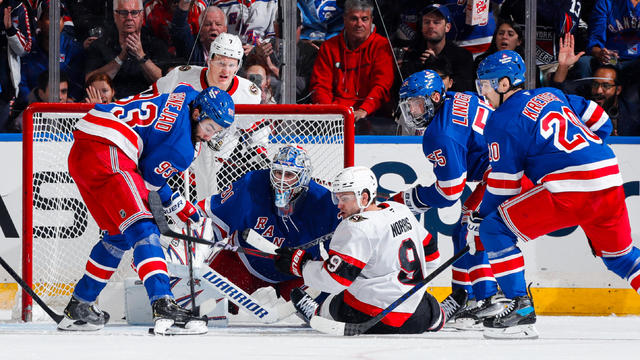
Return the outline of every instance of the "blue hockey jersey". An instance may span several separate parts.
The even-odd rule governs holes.
[[[448,92],[442,107],[436,114],[423,135],[423,151],[427,159],[432,163],[434,173],[437,179],[435,183],[427,187],[418,186],[415,191],[417,191],[417,200],[427,206],[441,208],[453,205],[461,196],[465,187],[466,181],[480,181],[489,164],[487,156],[487,148],[484,141],[483,130],[486,122],[492,111],[492,106],[479,99],[474,93]]]
[[[617,51],[620,58],[625,59],[634,59],[640,57],[640,3],[634,7],[630,0],[598,0],[595,5],[590,16],[589,27],[589,38],[587,49],[590,50],[595,46]]]
[[[507,199],[521,192],[520,180],[524,174],[535,184],[542,184],[549,192],[584,192],[601,190],[622,184],[616,157],[612,150],[603,140],[611,133],[612,125],[605,111],[596,104],[579,96],[566,95],[556,88],[540,88],[532,90],[517,92],[505,101],[492,115],[487,122],[484,132],[489,151],[489,158],[492,169],[487,180],[487,188],[480,209],[480,216],[484,217]]]
[[[98,141],[112,143],[120,149],[137,164],[147,185],[150,190],[166,190],[159,193],[165,202],[172,192],[165,183],[171,176],[188,168],[193,161],[195,152],[193,143],[189,108],[188,104],[193,101],[199,92],[187,85],[179,85],[172,93],[157,95],[137,95],[109,104],[96,104],[76,125],[77,131],[73,134],[77,138],[91,138]]]
[[[331,200],[331,192],[311,180],[305,197],[291,216],[283,218],[277,215],[270,183],[269,170],[257,170],[246,174],[222,192],[199,202],[198,206],[212,219],[217,228],[215,231],[220,238],[230,237],[232,244],[252,248],[240,235],[246,228],[251,228],[280,247],[295,247],[309,242],[336,229],[340,221],[337,208]],[[273,283],[292,279],[295,277],[280,272],[275,268],[273,260],[239,253],[240,258],[251,273],[262,280]],[[315,246],[307,250],[314,259],[320,259],[319,247]]]

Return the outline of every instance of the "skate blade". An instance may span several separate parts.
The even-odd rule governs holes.
[[[467,331],[483,331],[484,329],[482,322],[469,318],[459,318],[445,324],[444,328],[456,330]]]
[[[484,338],[489,339],[498,339],[502,340],[517,339],[539,339],[539,334],[533,324],[529,325],[522,325],[514,326],[506,328],[484,328],[483,334]]]
[[[65,331],[96,331],[101,330],[104,326],[104,324],[98,325],[87,323],[81,324],[77,324],[76,321],[64,316],[63,318],[57,326],[58,330]]]
[[[207,322],[200,320],[194,320],[190,321],[183,326],[185,327],[174,325],[174,320],[170,319],[159,319],[155,321],[154,328],[150,328],[149,332],[155,335],[171,336],[172,335],[199,335],[208,333]]]

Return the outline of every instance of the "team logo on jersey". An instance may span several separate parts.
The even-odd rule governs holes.
[[[355,214],[350,217],[349,218],[350,221],[355,222],[360,222],[368,219],[359,214]]]
[[[256,85],[252,83],[249,88],[249,90],[253,95],[257,95],[258,94],[258,90],[259,90],[257,86]]]
[[[179,69],[181,71],[187,71],[191,69],[191,66],[189,65],[182,65],[184,66],[180,66]]]

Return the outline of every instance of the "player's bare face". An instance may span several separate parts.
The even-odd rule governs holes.
[[[224,128],[216,123],[211,119],[206,119],[199,122],[196,132],[196,141],[206,142],[210,140],[217,134],[221,132]]]
[[[216,54],[209,62],[209,69],[207,75],[210,86],[216,86],[221,89],[228,90],[235,75],[238,69],[239,61],[230,57],[222,56]]]
[[[339,210],[338,216],[344,219],[350,216],[360,212],[356,195],[352,192],[340,192],[333,194],[333,198]]]

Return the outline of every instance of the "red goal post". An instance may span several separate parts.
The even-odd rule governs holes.
[[[22,277],[53,310],[61,311],[66,304],[75,284],[83,274],[90,250],[99,238],[99,230],[85,206],[68,172],[66,159],[73,140],[72,133],[75,123],[92,108],[92,104],[35,103],[29,106],[23,115],[23,190]],[[270,157],[284,144],[302,145],[311,157],[313,179],[326,186],[341,168],[354,165],[354,121],[352,109],[336,105],[297,105],[275,104],[271,105],[236,105],[236,128],[233,135],[229,137],[214,151],[204,147],[196,162],[171,185],[185,191],[192,200],[219,192],[221,188],[248,171],[268,167]],[[111,281],[123,281],[125,277],[134,276],[129,255],[121,263]],[[21,305],[21,318],[27,322],[32,319],[33,301],[23,290]],[[255,148],[266,149],[259,151],[259,157]]]

